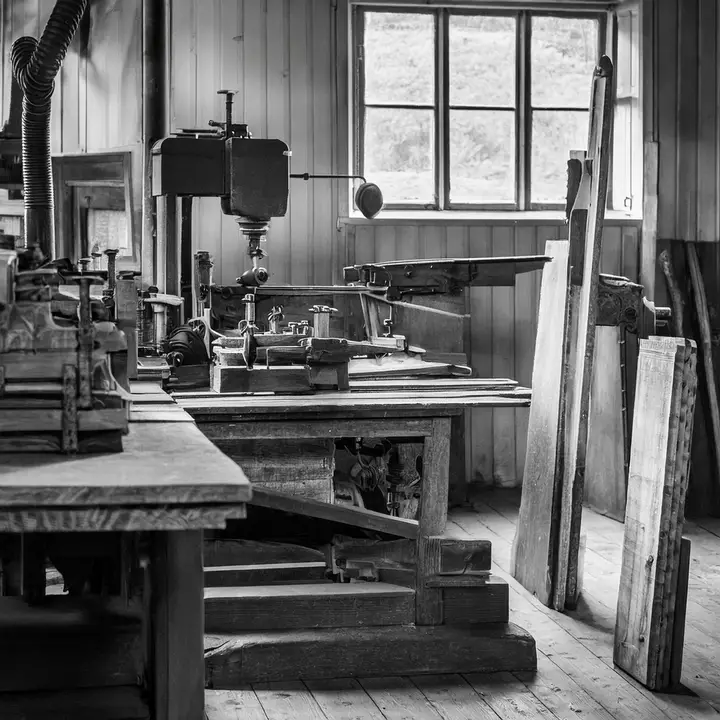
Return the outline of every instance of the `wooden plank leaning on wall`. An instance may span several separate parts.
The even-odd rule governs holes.
[[[677,338],[652,338],[641,341],[638,373],[637,400],[630,465],[630,477],[614,646],[614,662],[648,688],[656,690],[666,689],[676,674],[677,656],[682,650],[679,629],[675,627],[677,600],[684,597],[684,589],[680,586],[682,535],[697,382],[697,353],[694,341]]]
[[[539,321],[538,347],[544,322],[563,322],[562,333],[554,332],[552,356],[559,366],[549,366],[547,356],[536,356],[540,361],[537,373],[546,373],[552,390],[556,371],[560,375],[557,392],[558,404],[550,391],[547,399],[551,402],[537,418],[542,423],[555,408],[560,418],[551,424],[557,432],[554,441],[548,427],[534,428],[531,421],[521,513],[532,513],[539,499],[542,503],[544,524],[526,526],[520,521],[514,545],[513,563],[515,576],[531,591],[559,610],[574,606],[577,598],[580,560],[580,530],[588,433],[588,419],[594,355],[595,330],[603,223],[605,215],[613,105],[613,63],[604,55],[594,75],[590,114],[590,134],[587,152],[573,152],[568,163],[569,254],[567,275],[558,275],[558,281],[565,284],[567,296],[563,312]],[[538,431],[545,445],[537,454],[531,452],[531,436]],[[524,556],[538,542],[542,543],[539,555]],[[541,470],[527,463],[544,462]],[[541,482],[527,482],[535,474]],[[540,376],[534,371],[533,386]],[[530,587],[521,579],[527,577]]]
[[[539,320],[532,380],[533,396],[531,404],[521,506],[513,548],[512,567],[513,576],[545,605],[549,605],[552,597],[552,570],[555,551],[555,531],[559,521],[557,513],[560,488],[557,479],[558,442],[560,426],[565,336],[564,318],[568,294],[567,277],[569,243],[565,240],[547,242],[545,252],[553,258],[543,271],[538,316]]]

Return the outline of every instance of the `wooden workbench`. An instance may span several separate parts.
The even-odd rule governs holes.
[[[175,392],[176,403],[193,417],[206,437],[226,447],[234,441],[357,438],[423,438],[419,519],[407,520],[357,507],[342,506],[255,487],[252,505],[348,525],[404,539],[416,559],[405,588],[374,583],[376,589],[411,597],[408,606],[399,602],[398,620],[392,621],[376,611],[352,618],[350,608],[363,605],[362,586],[319,586],[314,595],[307,587],[273,587],[244,590],[222,588],[206,590],[206,620],[208,633],[226,633],[209,639],[206,672],[214,687],[233,688],[244,682],[384,673],[389,675],[422,672],[469,672],[535,669],[535,643],[525,631],[509,623],[507,584],[490,577],[490,541],[464,541],[446,536],[451,445],[451,419],[471,407],[522,407],[530,404],[530,391],[509,380],[452,379],[442,384],[432,379],[401,381],[407,388],[370,383],[352,384],[350,392],[324,392],[313,395],[233,395],[199,391]],[[287,614],[300,595],[322,621],[299,616],[283,632],[260,633],[274,627],[272,618]],[[466,570],[448,570],[446,563],[458,562],[462,569],[470,556],[480,563],[469,576],[457,577]],[[341,590],[352,595],[354,587],[358,597],[335,602]],[[427,659],[425,643],[432,645],[433,663]],[[247,625],[238,625],[240,617],[248,618]]]
[[[3,595],[0,599],[0,717],[5,719],[53,717],[71,717],[75,720],[106,719],[204,720],[202,529],[223,528],[228,518],[242,518],[251,495],[250,485],[241,468],[216,448],[158,386],[136,386],[129,433],[123,440],[124,453],[68,457],[51,454],[0,454],[0,547],[3,563]],[[78,558],[116,566],[103,581],[102,594],[84,592],[78,596],[45,593],[45,560],[49,557],[53,565],[68,568],[65,583],[78,568]]]

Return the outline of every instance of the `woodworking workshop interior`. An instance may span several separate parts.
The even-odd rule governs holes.
[[[720,720],[720,3],[716,0],[0,0],[0,720]]]

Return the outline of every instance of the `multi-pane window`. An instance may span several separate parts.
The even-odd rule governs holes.
[[[413,10],[355,6],[353,21],[355,94],[355,169],[382,187],[387,208],[421,209],[539,209],[564,207],[566,191],[566,163],[569,151],[587,148],[588,118],[592,74],[605,43],[605,15],[521,11],[500,13],[451,10]]]

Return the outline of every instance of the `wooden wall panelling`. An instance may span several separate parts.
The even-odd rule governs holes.
[[[373,260],[376,262],[386,262],[401,258],[398,257],[397,247],[399,243],[400,230],[394,226],[382,225],[374,229],[374,249]]]
[[[119,96],[115,93],[115,79],[110,71],[111,62],[117,63],[122,71],[122,53],[119,53],[118,41],[113,12],[106,16],[105,2],[90,3],[90,28],[88,54],[88,60],[86,64],[86,96],[88,112],[86,127],[86,149],[90,152],[109,147],[112,112],[111,103],[119,101]]]
[[[699,0],[682,0],[682,6],[678,8],[678,43],[677,152],[677,211],[675,236],[694,242],[698,234],[698,122],[699,108],[698,85],[698,25],[699,15],[698,6]]]
[[[348,264],[358,264],[374,262],[376,259],[375,236],[375,228],[371,226],[360,225],[354,229],[354,240],[352,248],[349,248]]]
[[[219,89],[227,89],[236,93],[233,99],[233,122],[241,122],[244,117],[244,102],[242,85],[238,80],[242,72],[242,47],[244,40],[242,17],[244,3],[236,1],[234,9],[229,2],[211,2],[192,2],[191,52],[194,56],[194,75],[192,85],[189,89],[189,98],[195,99],[191,114],[193,127],[207,128],[210,120],[223,121],[225,116],[224,103],[226,97],[216,94]],[[233,221],[223,216],[218,198],[196,199],[197,207],[193,214],[193,223],[197,217],[198,227],[197,236],[203,246],[196,248],[209,251],[214,259],[214,278],[221,283],[232,283],[240,274],[240,263],[244,247]],[[189,52],[173,37],[173,57]],[[235,231],[234,241],[227,241],[228,233]]]
[[[267,75],[266,97],[267,101],[267,137],[282,139],[289,143],[290,133],[290,117],[289,96],[290,80],[289,57],[289,31],[287,6],[284,0],[267,0],[266,46],[273,49],[268,52],[266,71]],[[267,266],[274,284],[286,284],[290,283],[289,270],[290,264],[287,260],[290,256],[290,217],[285,217],[272,220],[269,233]],[[303,181],[291,180],[290,192],[294,193],[295,185]]]
[[[314,173],[328,174],[333,172],[333,109],[334,93],[332,72],[334,53],[329,51],[331,38],[334,25],[330,5],[326,0],[312,0],[312,18],[309,41],[312,49],[312,98],[311,115],[313,131],[313,149],[310,167]],[[308,241],[312,248],[312,262],[310,281],[316,284],[326,284],[332,281],[333,274],[334,249],[339,235],[336,229],[336,217],[332,214],[336,203],[332,200],[337,192],[338,182],[323,179],[314,181],[315,185],[312,191],[312,213]]]
[[[283,33],[275,44],[268,34],[268,21],[267,4],[262,0],[246,0],[238,3],[239,23],[238,36],[225,43],[237,45],[240,55],[233,68],[229,67],[224,59],[221,66],[222,75],[237,76],[235,82],[241,96],[241,121],[247,123],[254,137],[268,138],[268,104],[269,84],[268,69],[269,55],[275,52],[282,53]],[[224,262],[231,262],[234,268],[226,267],[224,282],[232,282],[251,264],[246,252],[246,240],[240,233],[236,222],[231,217],[221,216],[221,232]],[[268,232],[268,240],[265,246],[268,257],[261,263],[273,274],[271,282],[276,283],[275,270],[282,270],[284,257],[274,241],[278,233],[274,219]],[[287,142],[289,135],[279,137]],[[291,184],[291,197],[295,188]]]
[[[347,173],[350,154],[350,136],[348,132],[350,107],[348,82],[349,64],[346,39],[349,34],[349,9],[347,3],[332,3],[331,11],[333,26],[330,62],[332,69],[333,97],[332,149],[333,171],[339,174]],[[332,217],[336,233],[331,271],[333,284],[342,282],[342,277],[339,259],[344,258],[346,250],[345,246],[346,236],[337,222],[337,218],[348,215],[349,197],[347,180],[335,183],[332,199],[333,212]]]
[[[396,259],[417,259],[419,256],[419,244],[420,242],[418,226],[401,226],[397,228],[396,254]],[[462,246],[462,239],[460,243]]]
[[[535,341],[537,330],[537,297],[539,293],[539,283],[542,273],[534,272],[517,276],[514,294],[515,319],[514,324],[514,344],[515,366],[514,378],[525,387],[531,387]],[[529,408],[516,408],[515,413],[515,458],[516,468],[515,473],[516,483],[520,481],[523,475],[525,460],[529,414]],[[536,228],[528,226],[517,227],[515,234],[515,255],[529,255],[538,254],[538,246]]]
[[[293,172],[308,172],[313,153],[310,109],[312,100],[310,95],[312,67],[308,61],[311,46],[308,40],[308,25],[309,13],[308,0],[294,0],[289,3],[290,39],[290,127],[289,145],[293,153],[291,164]],[[309,282],[312,259],[311,250],[310,219],[311,191],[316,191],[318,181],[294,181],[291,189],[290,206],[291,242],[289,259],[290,263],[289,277],[291,284],[305,284]]]
[[[263,0],[241,2],[243,33],[240,41],[232,39],[242,47],[242,61],[237,73],[242,74],[242,89],[244,100],[244,122],[248,123],[255,137],[267,137],[267,76],[268,54],[273,51],[273,47],[267,44],[272,41],[267,36],[267,6]],[[227,72],[224,62],[222,69]]]
[[[142,3],[136,0],[132,2],[115,3],[115,12],[118,16],[118,31],[121,49],[125,52],[123,65],[119,77],[119,99],[113,109],[113,134],[117,132],[117,137],[121,138],[120,145],[142,145],[142,101],[143,89],[142,66]]]
[[[419,229],[419,244],[418,249],[422,258],[440,258],[447,257],[447,227],[443,225],[431,224],[421,225]]]
[[[109,0],[101,0],[90,4],[90,27],[87,60],[71,61],[62,71],[72,74],[62,88],[70,90],[76,76],[80,85],[85,85],[85,107],[79,106],[78,119],[85,114],[85,149],[90,153],[114,148],[127,147],[141,143],[142,84],[141,69],[142,45],[142,20],[140,0],[132,0],[120,3]],[[62,152],[71,151],[63,147]]]
[[[718,115],[717,111],[718,95],[718,41],[720,34],[718,8],[716,0],[700,0],[698,10],[698,34],[697,53],[702,60],[697,69],[698,131],[697,182],[697,240],[701,242],[716,242],[720,239],[717,226],[718,220],[718,183],[717,168],[720,151],[718,144]]]
[[[51,121],[54,125],[59,125],[60,138],[53,138],[52,153],[66,152],[71,153],[83,152],[85,148],[85,137],[81,135],[80,116],[85,116],[87,111],[85,85],[86,60],[79,55],[81,40],[79,35],[74,38],[61,69],[59,81],[56,81],[56,88],[53,100],[53,115]],[[83,129],[86,124],[83,120]],[[81,94],[81,85],[83,89]]]
[[[196,107],[197,76],[196,69],[196,40],[194,2],[173,2],[171,17],[172,38],[170,50],[171,64],[171,106],[169,110],[170,126],[171,131],[195,127],[196,123],[195,111]]]
[[[493,294],[492,335],[492,377],[513,377],[515,373],[515,308],[513,287],[496,287],[491,290]],[[512,487],[517,484],[515,442],[516,438],[515,415],[515,408],[495,408],[493,412],[493,476],[494,484],[504,487]],[[494,227],[492,235],[492,255],[496,256],[517,254],[513,227]]]
[[[677,183],[677,117],[678,99],[677,79],[678,59],[677,36],[679,3],[685,0],[658,0],[657,17],[658,24],[657,49],[657,65],[656,72],[660,91],[657,94],[657,131],[659,140],[658,175],[659,179],[658,188],[658,237],[676,237],[678,188]]]
[[[491,288],[476,287],[470,289],[470,333],[471,343],[470,362],[474,376],[489,378],[493,376],[492,331],[493,305],[493,292]],[[494,410],[490,408],[479,408],[471,410],[472,468],[471,481],[490,485],[493,484],[493,422]],[[492,227],[471,226],[469,230],[469,257],[491,256],[492,252]]]

